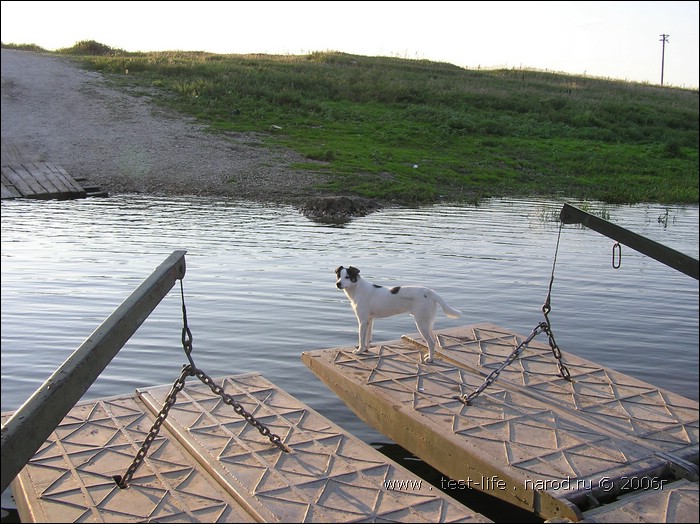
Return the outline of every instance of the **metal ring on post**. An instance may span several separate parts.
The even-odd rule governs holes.
[[[612,267],[617,270],[621,265],[621,246],[619,242],[615,242],[612,249]]]

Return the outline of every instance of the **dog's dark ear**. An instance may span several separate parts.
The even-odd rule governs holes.
[[[350,266],[347,270],[348,274],[353,282],[355,282],[360,271],[359,269],[352,266]]]
[[[335,271],[336,276],[339,276],[341,270],[344,269],[343,266],[340,266],[336,268]]]

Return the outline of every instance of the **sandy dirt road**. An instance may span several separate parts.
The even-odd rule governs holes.
[[[313,185],[321,179],[318,174],[290,169],[291,162],[306,160],[292,151],[270,149],[262,145],[261,134],[211,134],[190,118],[158,108],[147,97],[132,95],[120,89],[111,88],[101,74],[84,70],[67,58],[2,48],[1,62],[2,78],[2,165],[40,160],[57,164],[75,177],[82,177],[110,193],[141,193],[161,195],[217,195],[262,201],[295,203],[318,194]],[[261,123],[261,129],[269,128],[270,123]]]

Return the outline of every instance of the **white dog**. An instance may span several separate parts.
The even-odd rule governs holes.
[[[388,288],[367,282],[359,276],[360,270],[352,266],[347,268],[340,266],[335,271],[337,278],[336,287],[344,291],[351,303],[359,324],[359,344],[354,353],[361,353],[367,351],[371,342],[373,319],[378,318],[384,318],[403,313],[410,313],[414,318],[418,330],[427,343],[429,350],[428,355],[423,358],[423,362],[432,362],[434,357],[435,339],[433,332],[433,327],[438,303],[442,308],[445,314],[451,318],[457,318],[461,316],[461,312],[451,308],[436,292],[426,287],[410,286],[403,286]]]

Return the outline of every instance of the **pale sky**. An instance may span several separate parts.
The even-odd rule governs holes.
[[[699,88],[699,1],[555,2],[486,2],[400,1],[392,2],[220,1],[120,2],[2,1],[1,23],[2,43],[35,44],[49,50],[70,47],[80,40],[92,40],[129,51],[154,51],[177,50],[240,54],[255,53],[300,55],[318,51],[335,51],[368,56],[385,56],[446,62],[471,69],[524,68],[656,84],[661,80],[662,34],[668,35],[664,56],[664,85]]]

